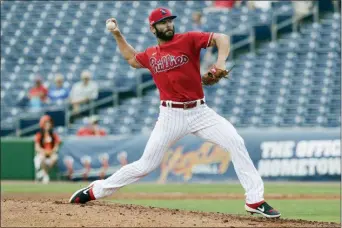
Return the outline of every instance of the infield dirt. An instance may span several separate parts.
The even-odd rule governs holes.
[[[259,217],[231,215],[221,213],[190,211],[149,207],[134,205],[116,204],[104,201],[89,202],[85,205],[72,205],[67,202],[69,195],[65,194],[42,194],[2,193],[1,198],[1,227],[18,227],[22,226],[29,227],[340,227],[340,224],[335,223],[319,222],[301,220],[279,219],[268,219]],[[141,199],[152,198],[152,195],[146,194],[137,194],[127,193],[115,197],[122,199]],[[177,194],[169,195],[169,199],[186,199],[191,196]],[[225,195],[210,196],[218,199],[233,198],[237,196],[225,194]],[[206,199],[210,195],[202,194],[190,197],[197,197],[197,199]],[[153,199],[166,199],[166,195],[157,195],[153,194]],[[284,195],[284,199],[291,198],[291,195]],[[274,197],[279,198],[283,197],[279,195]],[[313,197],[308,195],[308,198]]]

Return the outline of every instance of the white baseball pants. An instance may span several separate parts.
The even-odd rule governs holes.
[[[35,170],[37,170],[41,169],[41,167],[43,163],[48,166],[49,166],[53,163],[57,161],[58,157],[59,156],[55,153],[53,154],[48,158],[37,153],[34,158],[34,162]]]
[[[263,200],[264,188],[263,182],[252,162],[245,146],[244,141],[230,122],[219,115],[205,104],[189,109],[172,108],[160,106],[160,114],[157,122],[150,136],[142,156],[139,160],[124,166],[111,176],[104,180],[100,180],[93,182],[93,192],[96,199],[108,196],[112,194],[118,189],[124,186],[135,182],[155,169],[160,165],[165,154],[171,145],[184,136],[188,134],[193,134],[220,146],[231,154],[232,162],[238,177],[245,191],[246,203],[253,204]]]

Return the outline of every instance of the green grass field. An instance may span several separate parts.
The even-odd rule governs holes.
[[[265,183],[265,194],[288,194],[295,195],[309,194],[318,198],[316,199],[295,199],[297,200],[288,199],[277,200],[275,199],[267,200],[271,205],[281,211],[283,218],[300,219],[315,221],[340,222],[341,208],[340,200],[320,199],[320,197],[331,195],[333,196],[340,195],[340,183]],[[219,212],[246,215],[243,206],[245,201],[236,199],[232,200],[176,200],[109,200],[113,202],[144,205],[157,207],[172,208],[213,212]],[[243,196],[243,190],[239,184],[169,184],[165,185],[151,184],[134,184],[121,189],[120,192],[129,193],[200,193],[239,193]],[[21,192],[40,193],[68,193],[72,194],[77,189],[86,185],[85,183],[52,183],[48,185],[36,184],[28,182],[1,182],[1,191],[7,193]]]

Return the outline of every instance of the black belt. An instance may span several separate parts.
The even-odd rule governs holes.
[[[174,108],[190,109],[196,107],[197,105],[197,101],[190,101],[192,102],[180,103],[172,103],[171,101],[171,107]],[[167,103],[166,101],[162,101],[161,105],[165,107],[167,107]],[[204,100],[200,100],[200,105],[204,104],[205,102]]]

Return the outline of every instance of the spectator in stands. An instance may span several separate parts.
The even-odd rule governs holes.
[[[313,5],[314,6],[312,1],[292,1],[292,3],[295,13],[295,20],[297,23],[297,29],[300,33],[302,21],[313,9]]]
[[[88,118],[88,122],[87,126],[83,127],[80,128],[77,132],[77,136],[103,136],[107,135],[106,131],[99,126],[98,124],[99,120],[97,116],[92,116]]]
[[[195,11],[194,13],[193,11],[192,18],[192,31],[203,31],[203,32],[207,31],[207,30],[206,26],[202,23],[202,15],[199,11]]]
[[[312,11],[313,3],[314,2],[308,1],[292,1],[293,9],[294,7],[295,15],[297,20],[301,19],[307,15]]]
[[[222,8],[231,9],[235,7],[233,6],[237,3],[235,2],[240,2],[236,0],[230,0],[220,1],[216,0],[215,2],[214,0],[214,6],[217,8]]]
[[[247,1],[246,3],[248,8],[252,10],[259,9],[263,11],[269,11],[267,10],[271,9],[272,3],[272,1]]]
[[[229,11],[233,8],[240,7],[242,3],[242,0],[226,0],[222,1],[214,1],[212,6],[208,7],[204,9],[204,12],[208,13],[211,12],[225,12]]]
[[[71,90],[70,95],[70,99],[73,109],[73,113],[79,113],[80,108],[82,104],[87,104],[91,101],[97,99],[98,95],[98,86],[96,82],[91,80],[91,72],[87,71],[83,71],[81,74],[81,81],[74,84]]]
[[[201,72],[203,73],[208,70],[206,69],[209,67],[209,63],[212,62],[211,59],[213,56],[213,47],[209,47],[206,49],[201,49],[200,55],[201,67]],[[201,12],[198,11],[194,11],[192,15],[192,31],[200,31],[204,32],[208,31],[207,27],[202,23],[202,16]]]
[[[204,32],[207,31],[206,27],[203,25],[202,20],[202,14],[200,12],[196,11],[197,12],[193,12],[192,17],[192,31],[200,31]],[[201,62],[206,52],[206,50],[205,49],[201,49],[200,58]]]
[[[69,89],[64,86],[63,87],[64,81],[63,75],[59,74],[57,74],[55,78],[55,86],[50,87],[48,93],[49,102],[54,103],[62,103],[68,98],[69,94]]]
[[[34,140],[35,142],[35,148],[36,154],[34,158],[34,164],[36,173],[36,181],[41,181],[46,184],[50,179],[49,175],[49,171],[53,168],[57,161],[58,157],[57,152],[59,148],[60,142],[61,142],[59,137],[53,130],[53,121],[51,117],[47,115],[41,117],[39,124],[41,130],[36,133]]]
[[[35,85],[34,87],[30,89],[28,96],[31,110],[35,111],[39,111],[43,106],[46,103],[47,99],[48,90],[45,88],[40,77],[38,75],[35,79]]]

